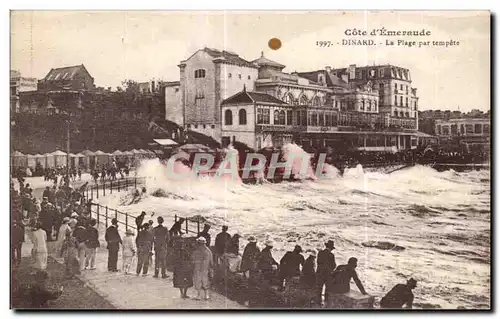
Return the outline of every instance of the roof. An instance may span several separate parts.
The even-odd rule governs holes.
[[[44,81],[53,81],[68,80],[72,80],[74,77],[78,72],[83,71],[89,74],[90,76],[90,74],[87,70],[83,64],[79,65],[59,68],[51,69],[47,75],[45,76]]]
[[[170,82],[165,82],[163,83],[165,87],[176,86],[180,86],[180,81],[168,81]]]
[[[24,154],[18,151],[14,151],[16,152],[13,152],[11,156],[26,156]]]
[[[426,137],[431,138],[435,138],[437,137],[423,132],[418,131],[416,134],[418,137]]]
[[[154,139],[155,142],[163,146],[178,145],[176,144],[179,144],[174,141],[170,139]]]
[[[270,66],[282,69],[285,68],[285,65],[279,64],[281,63],[276,62],[264,57],[264,55],[262,51],[261,53],[261,57],[257,59],[252,61],[252,63],[255,63],[259,65],[260,66]]]
[[[59,150],[57,150],[53,152],[48,155],[61,156],[66,156],[67,154]]]
[[[98,155],[111,155],[100,150],[97,151],[93,154]]]
[[[287,103],[275,97],[265,93],[259,92],[248,92],[244,87],[243,91],[242,91],[228,98],[221,103],[221,105],[233,104],[244,103],[262,103],[282,105],[288,105]]]
[[[307,79],[311,81],[317,82],[318,80],[318,74],[324,74],[327,86],[328,87],[338,87],[349,88],[349,84],[340,78],[336,76],[330,72],[328,72],[325,70],[317,70],[319,71],[305,72],[299,72],[298,75]]]
[[[221,51],[216,49],[208,48],[204,47],[203,51],[207,53],[211,56],[215,58],[219,58],[218,62],[219,61],[223,63],[224,62],[240,65],[242,65],[248,67],[256,68],[258,67],[254,64],[240,57],[236,54],[228,51]]]

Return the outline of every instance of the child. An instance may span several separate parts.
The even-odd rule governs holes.
[[[78,248],[78,244],[76,238],[72,236],[71,230],[67,230],[65,235],[65,239],[62,245],[61,254],[64,258],[66,269],[66,276],[71,279],[75,274],[78,275],[80,274],[80,268],[79,263],[77,257]]]
[[[129,274],[132,262],[132,259],[136,252],[136,246],[134,238],[134,233],[131,229],[127,229],[125,238],[123,240],[123,245],[122,243],[123,251],[123,270],[127,276]]]

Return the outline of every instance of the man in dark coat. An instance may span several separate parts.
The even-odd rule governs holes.
[[[253,275],[258,272],[257,263],[260,252],[260,250],[257,246],[257,241],[254,236],[250,236],[248,240],[250,242],[245,246],[240,267],[240,269],[247,277],[251,277]],[[248,274],[245,272],[249,272]]]
[[[169,232],[170,233],[170,237],[175,236],[182,235],[183,233],[181,230],[181,229],[183,222],[184,224],[185,218],[178,218],[180,219],[176,221],[170,229]]]
[[[56,204],[56,195],[57,187],[55,186],[53,186],[52,189],[50,189],[47,197],[49,202],[54,205]]]
[[[215,241],[215,254],[214,259],[216,262],[216,264],[219,264],[219,260],[226,251],[227,247],[230,242],[231,238],[230,234],[227,233],[228,227],[229,226],[223,225],[221,233],[217,234]]]
[[[50,188],[48,185],[45,190],[43,192],[42,196],[43,198],[47,198],[48,200],[50,192]]]
[[[209,247],[211,246],[211,237],[209,233],[211,226],[207,224],[205,224],[203,230],[203,231],[198,234],[197,238],[202,237],[204,237],[206,240],[206,246]]]
[[[155,262],[155,273],[154,277],[158,278],[160,268],[161,270],[162,278],[167,278],[166,271],[166,265],[167,247],[170,241],[169,230],[162,225],[164,221],[163,217],[157,217],[158,226],[154,227],[152,232],[154,240]]]
[[[116,218],[113,218],[111,222],[113,224],[107,228],[105,235],[105,239],[107,243],[108,253],[108,271],[114,272],[118,272],[117,264],[119,248],[122,243],[122,240],[118,232],[118,222]]]
[[[293,252],[289,251],[284,255],[280,261],[280,277],[281,289],[284,290],[285,286],[285,281],[287,281],[293,277],[300,277],[301,272],[299,267],[303,267],[304,263],[304,258],[301,254],[302,250],[301,246],[296,245]]]
[[[21,255],[22,244],[23,244],[25,237],[25,230],[23,224],[19,221],[14,220],[12,224],[11,233],[12,238],[11,239],[11,255],[13,266],[16,266],[20,264],[22,256]]]
[[[149,224],[145,223],[142,227],[142,229],[139,233],[137,237],[137,243],[138,259],[136,273],[138,275],[140,275],[141,269],[144,277],[147,276],[149,264],[149,259],[152,252],[153,241],[153,237],[149,229]]]
[[[270,281],[272,280],[279,265],[273,257],[271,251],[274,245],[272,241],[269,240],[265,242],[265,247],[260,253],[258,258],[258,262],[257,266],[261,273],[264,280]]]
[[[328,282],[326,290],[328,295],[333,294],[341,294],[346,293],[350,291],[350,283],[351,279],[353,279],[358,288],[363,295],[367,295],[367,294],[361,282],[358,277],[356,270],[357,264],[357,258],[351,257],[346,265],[339,265],[332,275]]]
[[[323,288],[332,274],[336,267],[335,257],[331,250],[335,249],[333,240],[330,240],[325,244],[326,248],[318,253],[317,264],[317,277],[318,301],[320,305],[322,301],[322,296]],[[325,293],[325,301],[327,298],[326,291]]]
[[[392,309],[401,308],[406,304],[406,309],[411,309],[412,307],[414,296],[412,291],[417,285],[417,281],[411,277],[406,284],[398,284],[391,289],[380,301],[380,308],[388,308]]]
[[[47,241],[53,241],[52,234],[55,216],[52,214],[54,214],[54,210],[52,206],[48,201],[47,197],[44,197],[42,202],[41,205],[41,209],[39,217],[40,223],[41,221],[42,229],[46,232],[47,236]]]
[[[316,285],[316,272],[315,268],[316,258],[316,251],[312,250],[308,250],[310,251],[306,251],[306,253],[309,253],[309,257],[305,260],[302,270],[301,283],[305,288],[314,288]]]

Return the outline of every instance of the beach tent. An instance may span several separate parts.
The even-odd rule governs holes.
[[[109,162],[110,154],[108,153],[106,153],[102,151],[99,150],[95,152],[96,161],[98,165],[103,166],[101,165],[105,165]]]
[[[76,167],[88,167],[88,162],[85,160],[87,159],[85,155],[81,153],[77,153],[79,154],[75,154],[75,163]]]
[[[27,158],[27,166],[34,169],[36,166],[36,159],[35,155],[28,155],[26,156]]]
[[[95,154],[94,152],[87,149],[81,152],[85,157],[84,161],[87,168],[92,169],[95,167],[96,163],[96,159]]]
[[[55,166],[55,159],[54,155],[51,154],[53,153],[47,153],[43,154],[44,158],[45,158],[46,166],[46,167],[50,168],[54,168]]]
[[[67,153],[63,152],[59,150],[57,150],[54,152],[49,154],[53,156],[54,160],[54,164],[56,167],[59,166],[66,166]]]
[[[11,154],[11,162],[13,167],[23,167],[27,166],[27,160],[28,160],[27,156],[22,153],[18,151],[16,151]]]

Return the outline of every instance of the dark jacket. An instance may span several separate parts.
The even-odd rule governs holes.
[[[318,253],[317,262],[317,271],[318,275],[328,275],[332,273],[335,269],[336,267],[335,257],[333,253],[327,249],[324,249]]]
[[[47,199],[49,199],[50,193],[50,188],[49,190],[45,189],[43,192],[42,197],[47,197]]]
[[[98,231],[95,227],[89,226],[86,230],[86,244],[87,248],[95,248],[100,247],[100,245],[98,237]]]
[[[257,243],[248,243],[244,249],[244,250],[240,267],[241,271],[244,272],[248,270],[253,271],[258,269],[257,264],[260,251],[256,244]]]
[[[203,231],[198,234],[198,237],[204,237],[206,240],[206,246],[209,247],[211,246],[211,235],[207,232]]]
[[[332,275],[328,282],[326,286],[327,291],[331,293],[346,293],[350,291],[350,283],[351,279],[353,279],[361,293],[365,293],[364,287],[362,285],[358,277],[356,270],[349,267],[349,265],[339,265]]]
[[[11,227],[12,245],[15,246],[20,244],[24,242],[25,236],[25,232],[24,227],[23,227],[19,224],[14,225]]]
[[[154,247],[155,251],[162,250],[166,249],[167,245],[170,241],[170,238],[168,229],[162,225],[157,225],[159,226],[154,227],[152,232],[154,239]]]
[[[120,235],[119,235],[117,227],[113,225],[111,225],[111,226],[107,228],[105,235],[105,239],[109,246],[110,245],[117,245],[122,243],[122,241]]]
[[[309,256],[305,261],[303,266],[302,271],[301,281],[303,285],[309,288],[311,288],[315,286],[316,282],[316,273],[314,265],[315,265],[316,258],[312,256]]]
[[[272,266],[274,265],[278,266],[279,265],[276,261],[272,256],[270,249],[271,248],[265,247],[260,253],[258,259],[258,269],[262,271],[272,271]]]
[[[413,293],[410,288],[406,285],[402,284],[397,284],[381,299],[380,304],[381,308],[402,308],[406,304],[408,308],[412,308],[413,301],[414,297]]]
[[[79,244],[87,241],[87,232],[86,228],[81,225],[80,225],[76,227],[77,228],[73,231],[73,235]]]
[[[285,278],[290,277],[295,277],[300,276],[300,266],[304,266],[304,257],[299,253],[291,252],[289,251],[284,255],[280,261],[280,272],[281,276]]]
[[[153,243],[153,237],[150,231],[148,230],[142,230],[138,233],[137,240],[136,240],[138,252],[146,252],[144,251],[150,252],[152,251]]]
[[[229,243],[230,243],[231,237],[227,232],[221,232],[216,236],[215,243],[215,252],[221,255],[222,254],[227,251],[226,250]]]
[[[140,230],[144,220],[145,215],[139,215],[135,220],[136,225],[138,230]]]

